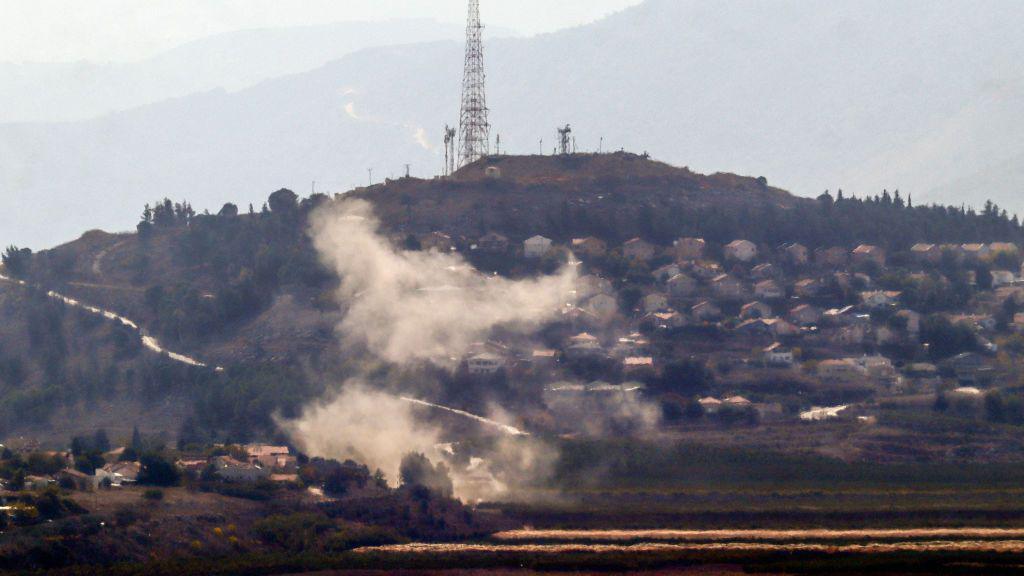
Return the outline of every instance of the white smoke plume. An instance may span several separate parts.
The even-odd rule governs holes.
[[[383,359],[398,364],[426,360],[441,363],[464,354],[471,344],[485,337],[495,327],[501,325],[526,333],[553,318],[567,302],[576,280],[576,266],[568,265],[555,275],[523,280],[513,280],[480,274],[458,254],[398,250],[379,233],[379,223],[369,203],[362,201],[343,201],[324,208],[312,216],[311,236],[323,262],[340,276],[339,300],[350,307],[339,329],[346,342],[365,344],[371,352]]]
[[[397,481],[401,460],[407,453],[416,452],[430,455],[440,441],[440,430],[416,417],[413,405],[389,394],[372,390],[358,382],[349,381],[337,396],[318,404],[307,407],[301,419],[278,424],[298,442],[304,453],[343,461],[351,459],[384,472],[393,484]]]
[[[638,383],[625,383],[620,386],[596,383],[590,386],[567,382],[552,384],[545,393],[545,403],[565,431],[592,437],[602,437],[636,433],[649,434],[657,429],[661,422],[661,409],[659,405],[644,398],[639,392],[644,386]]]
[[[337,299],[347,311],[338,329],[344,347],[351,349],[365,347],[373,356],[396,365],[408,366],[427,361],[446,368],[499,325],[504,331],[528,335],[557,316],[566,303],[572,303],[577,269],[570,263],[555,275],[515,281],[482,274],[456,254],[400,250],[379,232],[380,224],[367,201],[347,200],[324,207],[311,216],[310,235],[323,263],[341,278]],[[337,396],[307,408],[300,420],[279,423],[309,455],[345,460],[349,458],[383,470],[394,485],[403,455],[418,451],[434,459],[442,456],[442,430],[431,422],[428,409],[436,408],[460,415],[454,410],[369,389],[367,377],[350,380]],[[457,496],[467,500],[494,498],[523,477],[546,473],[556,458],[551,448],[506,424],[514,419],[497,415],[498,423],[468,414],[503,435],[485,461],[474,456],[468,466],[452,471]]]

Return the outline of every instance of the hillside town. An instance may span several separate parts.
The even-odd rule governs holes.
[[[519,242],[493,232],[472,241],[435,232],[414,239],[421,250],[460,251],[481,264],[497,258],[514,259],[521,270],[550,269],[563,261],[580,269],[576,289],[561,312],[562,321],[544,332],[538,342],[483,342],[464,359],[464,369],[475,378],[496,377],[546,385],[546,398],[557,395],[667,393],[684,404],[679,411],[713,417],[724,410],[748,414],[747,421],[852,419],[871,424],[880,402],[910,397],[930,406],[944,395],[979,404],[989,390],[1016,383],[1009,376],[1014,355],[1024,352],[1024,307],[1020,247],[1011,243],[940,245],[921,243],[894,254],[872,245],[810,249],[798,243],[766,246],[742,239],[716,245],[701,238],[679,238],[670,246],[659,246],[636,237],[615,247],[596,237],[575,238],[561,246],[539,234]],[[565,381],[585,383],[574,387],[557,384]]]

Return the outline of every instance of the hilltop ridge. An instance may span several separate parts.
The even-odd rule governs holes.
[[[489,156],[459,170],[450,177],[427,180],[412,178],[388,180],[384,184],[358,189],[341,197],[358,197],[371,202],[390,232],[418,234],[438,230],[454,235],[471,237],[493,232],[526,237],[540,233],[562,241],[572,236],[596,235],[612,241],[641,236],[671,234],[681,230],[652,231],[645,225],[655,213],[679,215],[679,224],[685,224],[684,215],[703,210],[721,210],[732,213],[773,208],[784,210],[813,204],[813,200],[798,198],[783,190],[768,186],[766,179],[722,173],[703,175],[637,154],[618,152],[607,154],[579,154],[548,156]]]
[[[766,178],[723,173],[705,175],[632,153],[620,152],[605,154],[580,154],[545,156],[489,156],[463,168],[450,177],[429,179],[402,178],[345,193],[338,198],[360,198],[371,202],[388,233],[420,235],[438,230],[455,237],[474,238],[494,231],[519,241],[538,234],[563,242],[576,237],[595,236],[615,244],[638,236],[666,246],[682,236],[697,236],[723,243],[739,238],[770,244],[798,241],[810,247],[855,245],[866,241],[890,248],[907,249],[915,242],[1017,241],[1022,231],[990,203],[983,212],[942,206],[913,206],[911,199],[887,193],[861,199],[826,193],[816,199],[799,197],[769,184]],[[980,214],[987,219],[983,226],[970,218]]]

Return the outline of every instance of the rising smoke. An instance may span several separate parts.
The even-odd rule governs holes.
[[[345,201],[322,209],[312,216],[311,235],[323,262],[342,279],[337,298],[349,309],[339,329],[346,344],[363,344],[374,354],[392,363],[403,364],[418,360],[445,363],[466,353],[471,344],[484,338],[498,325],[527,334],[554,317],[569,298],[576,280],[576,266],[568,265],[555,275],[517,281],[481,274],[457,254],[398,250],[379,233],[379,222],[374,216],[370,205],[363,201]]]
[[[365,201],[343,201],[324,207],[311,217],[310,234],[322,261],[342,279],[336,297],[346,313],[337,329],[346,350],[366,350],[374,357],[405,368],[424,362],[449,368],[496,327],[526,336],[556,317],[563,306],[571,302],[577,268],[570,263],[555,275],[517,281],[481,274],[457,254],[400,250],[379,232],[380,223]],[[394,482],[403,456],[410,452],[422,452],[432,458],[443,457],[442,431],[423,417],[423,406],[377,390],[367,384],[373,377],[363,374],[349,381],[338,395],[307,408],[301,419],[280,424],[309,455],[342,459],[351,458],[384,471]],[[495,427],[504,434],[483,459],[474,454],[461,469],[452,470],[457,497],[469,500],[494,497],[512,485],[548,472],[557,454],[541,441],[499,426]]]
[[[391,479],[397,479],[402,456],[410,452],[430,454],[441,441],[440,429],[416,417],[413,405],[387,393],[376,391],[357,381],[349,381],[337,395],[307,408],[301,419],[280,423],[284,430],[300,442],[304,451],[309,454],[341,460],[351,459],[364,464],[373,469],[380,469]]]

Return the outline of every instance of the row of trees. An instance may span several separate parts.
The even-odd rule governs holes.
[[[271,195],[261,211],[256,213],[250,205],[249,215],[239,215],[238,206],[227,204],[216,215],[192,213],[188,203],[172,204],[168,199],[156,205],[161,209],[146,210],[139,226],[143,239],[151,236],[152,231],[162,227],[181,228],[181,233],[172,235],[174,256],[184,270],[204,270],[214,282],[212,294],[202,292],[184,278],[176,285],[147,283],[148,270],[140,270],[140,283],[151,285],[144,297],[152,328],[173,343],[188,342],[204,335],[215,334],[260,313],[284,290],[320,289],[331,281],[331,276],[319,263],[305,231],[305,223],[310,212],[328,199],[320,194],[302,201],[290,190],[280,190]],[[148,261],[142,260],[141,265],[148,268]]]
[[[969,208],[915,205],[887,192],[879,196],[864,198],[824,195],[815,200],[798,199],[790,206],[782,207],[772,202],[759,199],[739,206],[720,203],[698,203],[678,202],[662,205],[625,201],[613,211],[601,203],[575,203],[565,200],[559,209],[552,211],[544,227],[552,237],[563,239],[593,235],[615,244],[638,235],[658,244],[667,245],[681,236],[698,236],[712,242],[727,243],[737,238],[774,245],[789,242],[799,242],[809,247],[853,246],[862,243],[872,243],[895,251],[908,249],[917,242],[956,243],[1024,240],[1024,231],[1018,218],[989,202],[981,212]],[[495,228],[514,232],[522,228],[524,233],[537,233],[537,223],[519,222],[510,216],[504,224]]]

